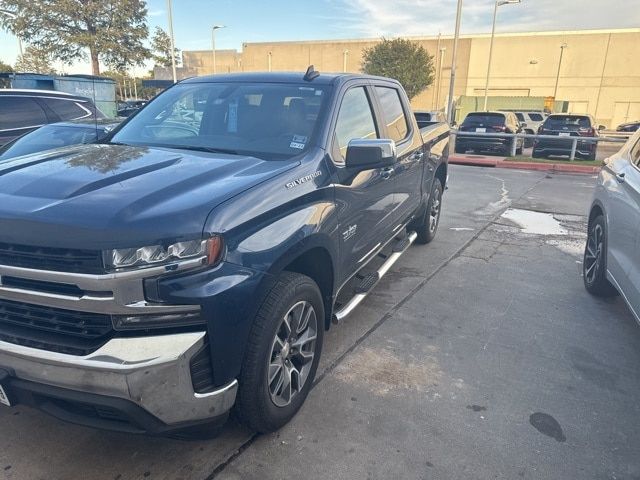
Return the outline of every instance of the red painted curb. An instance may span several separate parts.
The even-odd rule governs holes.
[[[587,166],[573,164],[557,163],[513,162],[502,157],[460,156],[449,156],[449,163],[459,165],[478,166],[527,170],[538,171],[545,171],[559,173],[590,174],[591,175],[599,173],[601,167]]]

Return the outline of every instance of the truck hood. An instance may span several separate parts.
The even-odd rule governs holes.
[[[209,212],[222,202],[272,177],[295,167],[298,163],[294,161],[267,161],[248,156],[206,153],[170,149],[116,145],[81,145],[23,157],[0,163],[0,242],[45,246],[63,246],[69,248],[110,248],[152,244],[162,241],[199,238]]]

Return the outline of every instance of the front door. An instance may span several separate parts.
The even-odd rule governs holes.
[[[627,289],[625,295],[636,316],[640,320],[640,137],[630,152],[631,165],[626,174],[624,183],[628,195],[635,226],[634,232],[635,240],[630,247],[630,251],[626,253],[625,257],[628,261],[626,268],[626,275],[628,283]]]
[[[353,86],[344,93],[339,110],[335,128],[332,152],[332,160],[337,167],[335,195],[341,234],[340,262],[341,272],[339,276],[340,283],[346,281],[348,274],[357,270],[366,263],[392,234],[395,185],[395,173],[393,168],[377,168],[355,171],[344,167],[348,143],[354,139],[369,139],[380,138],[379,129],[375,117],[368,91],[365,86]]]

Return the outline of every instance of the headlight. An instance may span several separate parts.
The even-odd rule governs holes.
[[[135,248],[129,248],[108,250],[104,252],[105,265],[107,269],[112,270],[135,268],[141,268],[164,264],[179,260],[202,257],[203,265],[215,265],[220,261],[223,251],[223,243],[221,237],[213,236],[206,240],[201,239],[174,243],[167,246],[161,245],[154,245]]]

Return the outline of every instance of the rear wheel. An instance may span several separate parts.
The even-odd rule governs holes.
[[[418,236],[416,240],[418,243],[425,244],[430,242],[435,238],[439,222],[441,212],[443,188],[442,184],[439,178],[434,178],[432,189],[429,199],[426,210],[420,221],[420,223],[415,226],[415,230]]]
[[[606,253],[607,243],[604,216],[599,215],[591,222],[588,233],[588,237],[583,260],[583,279],[585,287],[591,294],[599,296],[612,296],[617,293],[615,289],[606,278]]]
[[[286,424],[297,412],[304,402],[313,382],[321,353],[324,328],[324,308],[321,294],[317,285],[311,278],[297,273],[282,272],[261,306],[255,319],[250,335],[239,381],[237,409],[241,421],[254,430],[263,433],[274,431]]]

